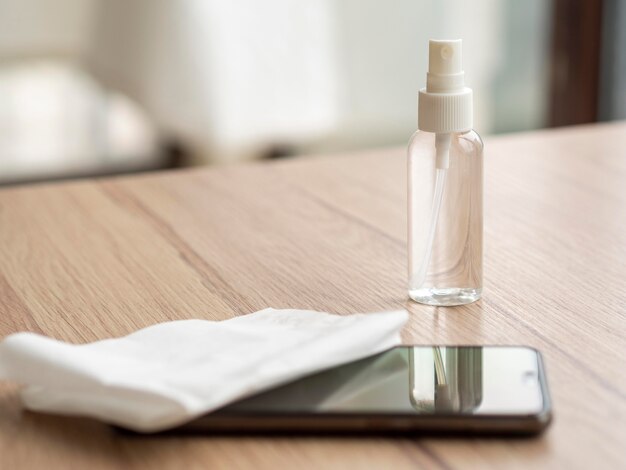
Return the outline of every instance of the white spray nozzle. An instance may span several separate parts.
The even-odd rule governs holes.
[[[464,83],[464,72],[462,68],[462,41],[460,40],[429,40],[429,70],[427,76],[427,92],[444,93],[452,93],[463,89]]]
[[[429,40],[429,69],[427,76],[426,87],[420,90],[418,104],[419,111],[418,120],[418,128],[423,131],[438,133],[453,133],[464,132],[472,128],[472,90],[465,87],[462,63],[462,40]]]

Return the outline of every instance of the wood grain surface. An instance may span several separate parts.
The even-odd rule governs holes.
[[[486,140],[485,183],[485,292],[482,301],[462,308],[436,308],[411,303],[406,296],[406,193],[404,148],[382,149],[359,153],[106,179],[0,189],[0,336],[27,329],[77,343],[121,335],[160,321],[189,318],[224,319],[270,306],[308,308],[345,314],[405,307],[412,316],[402,335],[407,344],[529,344],[544,353],[555,412],[555,422],[542,437],[533,439],[473,438],[167,438],[122,436],[100,423],[86,419],[40,415],[21,410],[14,384],[0,384],[0,468],[435,468],[626,468],[626,123],[616,123],[497,137]]]

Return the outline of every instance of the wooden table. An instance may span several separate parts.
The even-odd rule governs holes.
[[[534,439],[430,438],[135,438],[118,435],[106,426],[90,420],[39,415],[21,410],[13,384],[0,386],[0,468],[164,467],[169,468],[471,468],[626,468],[626,327],[626,124],[618,123],[495,137],[486,141],[485,294],[481,302],[461,308],[433,308],[406,301],[405,156],[402,148],[369,151],[351,155],[296,159],[271,163],[189,170],[130,177],[13,188],[0,190],[0,335],[28,329],[77,343],[125,334],[158,321],[187,318],[224,319],[268,306],[312,308],[345,314],[405,307],[412,315],[402,337],[407,344],[530,344],[545,354],[556,419],[544,437]]]

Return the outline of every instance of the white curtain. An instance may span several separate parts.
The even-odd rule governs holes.
[[[391,3],[378,0],[260,0],[20,0],[0,0],[0,6],[12,13],[0,17],[0,54],[10,39],[17,17],[40,18],[15,36],[24,44],[36,37],[35,46],[21,50],[68,50],[102,82],[134,98],[151,114],[165,132],[173,134],[190,146],[199,161],[230,161],[256,157],[274,146],[291,146],[298,152],[332,151],[404,143],[416,127],[416,93],[425,82],[428,38],[463,37],[466,78],[475,93],[475,126],[483,135],[495,130],[541,127],[545,109],[548,3],[538,0],[523,2],[488,0],[395,0]]]

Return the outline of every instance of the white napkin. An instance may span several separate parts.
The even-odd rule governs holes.
[[[138,431],[151,432],[173,427],[246,396],[332,366],[363,358],[399,344],[399,332],[408,317],[405,311],[339,316],[315,311],[266,309],[255,313],[219,322],[187,320],[157,324],[121,338],[110,339],[82,345],[73,345],[31,333],[20,333],[9,336],[0,343],[0,379],[10,379],[25,385],[21,395],[24,405],[31,410],[92,417]]]

